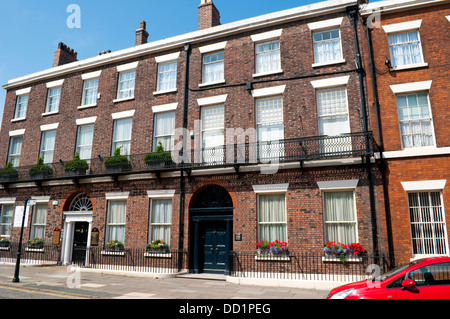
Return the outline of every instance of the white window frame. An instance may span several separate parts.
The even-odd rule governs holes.
[[[178,63],[178,59],[180,55],[180,51],[175,53],[169,54],[161,56],[155,58],[155,60],[157,64],[157,85],[156,90],[153,94],[155,95],[168,93],[175,92],[177,91]],[[169,73],[174,71],[175,75],[175,80],[174,87],[167,89],[162,90],[161,87],[161,74],[164,73]],[[171,70],[166,72],[162,72],[161,70],[161,66],[163,65],[167,65],[170,64],[174,64],[176,65],[175,70]]]
[[[50,87],[48,88],[47,101],[46,106],[45,113],[41,114],[44,116],[46,115],[57,114],[59,111],[60,104],[61,98],[62,86],[58,86],[54,87]],[[51,102],[54,98],[56,100],[55,105],[56,103],[55,109],[51,110],[50,111]]]
[[[76,149],[76,153],[79,153],[80,155],[80,159],[90,161],[92,157],[93,135],[92,137],[92,141],[91,139],[90,144],[81,145],[80,142],[80,133],[83,128],[90,126],[92,126],[92,131],[95,132],[95,124],[93,123],[85,123],[87,124],[78,125],[77,128],[77,132]],[[90,154],[89,158],[87,158],[83,157],[81,152],[80,151],[81,148],[87,148],[89,147],[90,149]],[[91,134],[94,135],[94,134],[95,133]]]
[[[261,224],[272,225],[279,225],[281,224],[285,226],[285,242],[288,242],[288,237],[287,208],[287,193],[289,186],[288,182],[285,184],[276,184],[254,185],[252,186],[255,193],[257,197],[257,212],[258,234],[258,241],[261,240],[261,235],[260,226]],[[284,207],[284,216],[285,222],[260,222],[260,197],[265,195],[283,195],[285,200]],[[280,241],[284,240],[281,238],[273,238],[268,241],[273,241],[277,239]]]
[[[15,109],[14,120],[22,120],[26,119],[27,109],[28,108],[29,94],[20,94],[22,95],[17,95],[16,100],[16,105]],[[21,100],[24,99],[26,98],[25,102]]]
[[[150,200],[149,215],[149,221],[148,240],[149,244],[152,240],[153,233],[153,227],[166,227],[170,230],[168,231],[169,235],[169,238],[157,238],[153,239],[153,240],[160,239],[164,240],[171,248],[171,232],[173,212],[173,194],[170,196],[163,197],[159,196],[153,196],[149,195]],[[165,211],[164,214],[169,214],[169,218],[170,222],[168,223],[152,223],[153,209],[153,205],[154,201],[162,201],[160,200],[169,201],[170,201],[171,205],[171,211],[169,212]]]
[[[42,157],[44,157],[44,163],[47,164],[51,164],[53,163],[55,147],[56,139],[56,135],[57,131],[55,127],[55,129],[47,129],[43,130],[41,127],[41,143],[39,156]],[[47,149],[43,149],[43,147],[45,144],[44,142],[49,132],[54,132],[55,136],[55,141],[53,144],[52,148]],[[52,158],[51,162],[45,161],[47,151],[52,153],[51,159]]]
[[[131,117],[126,117],[122,118],[118,118],[114,119],[113,124],[113,137],[111,155],[113,155],[118,143],[126,143],[130,145],[129,149],[129,153],[128,150],[125,153],[124,150],[121,150],[121,155],[127,155],[125,156],[131,155],[131,148],[132,136],[133,118]],[[129,136],[129,138],[127,139],[120,140],[116,138],[117,129],[117,125],[118,121],[122,121],[123,120],[130,120],[131,122],[131,128]]]
[[[33,208],[32,220],[31,224],[30,233],[30,239],[39,238],[44,238],[45,236],[46,225],[48,205],[48,201],[38,201],[40,202],[36,202],[36,204]],[[45,207],[45,214],[44,218],[43,223],[39,223],[36,221],[36,217],[38,212],[38,206],[41,207]],[[36,231],[37,229],[42,230],[43,234],[43,236],[38,236],[36,235]]]
[[[225,142],[225,104],[217,104],[215,105],[205,105],[201,107],[201,140],[202,158],[203,162],[219,164],[225,162],[225,148],[224,150]],[[204,112],[211,108],[221,109],[223,116],[223,122],[220,127],[208,128],[204,128]],[[215,145],[207,148],[204,146],[205,136],[208,132],[215,132],[223,136],[222,144]]]
[[[115,192],[111,193],[107,193],[105,194],[105,198],[107,202],[107,214],[105,224],[106,231],[105,234],[105,247],[106,245],[110,239],[116,240],[116,239],[120,240],[117,238],[109,238],[110,234],[109,229],[111,227],[124,227],[124,237],[122,241],[123,244],[125,244],[126,232],[126,221],[127,217],[128,205],[129,192]],[[124,202],[125,204],[125,210],[124,223],[109,223],[109,220],[111,208],[111,206],[110,208],[111,202]]]
[[[203,83],[199,84],[200,87],[209,85],[225,83],[225,54],[223,50],[222,51],[210,52],[203,54],[202,59],[202,79]],[[221,71],[217,74],[222,75],[217,80],[207,81],[206,80],[206,70],[208,66],[212,66],[213,65],[221,65]],[[217,60],[213,62],[205,62],[206,57],[216,55],[220,55],[218,54],[223,54],[223,56],[221,60]]]
[[[312,65],[313,68],[318,67],[334,64],[345,63],[345,60],[343,56],[342,36],[341,29],[341,25],[344,17],[340,17],[326,20],[323,20],[307,24],[311,32],[312,42],[313,56],[314,62]],[[317,62],[317,59],[315,55],[315,48],[314,33],[334,30],[339,29],[339,38],[340,46],[341,58],[336,60],[320,62]]]
[[[412,260],[433,256],[449,256],[449,249],[447,227],[443,195],[442,189],[422,189],[414,191],[410,189],[406,194],[408,207],[408,212],[411,241],[411,252],[413,256]],[[432,253],[426,253],[423,251],[431,247],[425,248],[426,244],[423,242],[427,239],[424,236],[413,238],[413,224],[411,217],[412,211],[414,209],[422,211],[422,207],[429,213],[428,217],[429,221],[422,221],[422,214],[416,212],[416,217],[421,221],[413,223],[418,226],[422,225],[422,228],[425,224],[432,236],[429,240],[428,244],[430,244],[433,251]],[[420,196],[420,194],[427,194],[430,206],[423,207],[421,205],[412,208],[410,205],[410,196]],[[445,249],[445,252],[441,253],[436,253],[437,248],[435,242],[438,238],[435,232],[436,229],[431,227],[437,224],[442,224],[441,229],[443,238],[444,246],[439,249]],[[433,210],[431,195],[433,193],[438,193],[440,204],[439,208],[441,212],[440,216],[442,220],[441,222],[434,220],[435,212]],[[413,240],[420,241],[422,248],[416,252],[414,250]],[[423,229],[417,232],[421,233]]]
[[[318,181],[317,184],[321,192],[322,200],[322,208],[324,228],[323,227],[324,235],[324,242],[327,242],[328,238],[327,236],[326,225],[327,224],[325,210],[325,198],[324,193],[339,192],[352,192],[353,196],[353,205],[354,221],[332,222],[328,222],[328,224],[333,223],[340,223],[353,224],[355,232],[355,243],[359,243],[358,224],[358,216],[356,202],[356,188],[360,180],[356,179],[354,180],[346,180],[324,181]],[[350,243],[343,243],[346,244],[352,244]]]
[[[419,45],[421,58],[421,62],[412,64],[402,65],[392,65],[391,71],[423,67],[428,66],[428,63],[426,63],[424,57],[422,44],[419,30],[421,26],[422,20],[418,20],[410,21],[386,25],[382,26],[382,27],[388,36],[416,31]],[[391,45],[389,45],[390,56],[391,58],[391,63],[393,64],[393,60],[391,48]]]
[[[9,228],[9,234],[4,234],[0,233],[0,237],[1,236],[9,238],[11,236],[11,232],[13,223],[14,207],[14,202],[0,202],[0,229],[7,228]],[[10,210],[9,210],[11,214],[5,216],[5,210],[6,212],[5,206],[11,207],[10,208]],[[4,223],[5,217],[11,220],[10,221],[9,223],[5,222]]]
[[[23,144],[23,135],[16,135],[14,136],[10,136],[10,143],[8,153],[8,163],[11,161],[13,161],[13,167],[19,167],[20,163],[21,151]],[[18,138],[22,139],[20,148],[19,153],[11,153],[13,142]]]
[[[91,78],[93,79],[88,79],[84,80],[83,85],[83,90],[81,107],[78,108],[84,108],[93,107],[97,105],[98,93],[99,82],[99,78]],[[91,103],[86,103],[87,92],[92,90],[92,91],[96,93],[92,94],[94,102],[93,100]],[[88,87],[86,86],[92,83],[96,83],[96,85],[92,87]]]
[[[174,149],[175,137],[175,130],[169,134],[162,135],[158,135],[156,134],[157,130],[157,117],[161,115],[162,114],[169,114],[173,115],[174,127],[175,129],[176,116],[176,112],[174,111],[167,111],[165,112],[154,112],[154,124],[153,145],[153,151],[156,151],[156,149],[158,145],[158,140],[162,138],[165,138],[170,137],[171,139],[171,145],[170,149],[168,149],[164,148],[165,151],[171,151]]]
[[[255,72],[252,77],[259,77],[263,76],[283,73],[281,57],[281,40],[280,40],[282,33],[283,29],[278,29],[272,31],[251,35],[251,38],[254,43],[255,47],[254,48]],[[278,50],[273,50],[274,52],[277,51],[279,52],[279,68],[271,70],[264,72],[259,72],[257,65],[257,46],[273,42],[278,42],[279,46]],[[262,52],[258,54],[263,54],[268,52]]]

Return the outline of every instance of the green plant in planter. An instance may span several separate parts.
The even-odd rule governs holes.
[[[18,177],[18,173],[17,169],[13,168],[13,164],[11,160],[10,162],[8,162],[3,169],[0,169],[0,179],[6,179]]]
[[[159,239],[152,241],[153,242],[147,244],[147,251],[160,252],[168,252],[169,250],[169,246],[165,241],[161,239]]]
[[[154,152],[150,152],[146,154],[144,158],[144,162],[150,167],[160,167],[169,166],[173,164],[171,152],[167,151],[165,151],[161,141],[160,141]]]
[[[65,164],[64,168],[66,172],[71,173],[85,173],[89,166],[88,162],[85,160],[81,160],[80,157],[79,153],[75,153],[73,160],[70,161]]]
[[[0,247],[9,247],[11,245],[10,240],[6,237],[2,237],[4,236],[0,237]]]
[[[105,167],[108,169],[115,169],[120,170],[124,168],[129,168],[130,165],[128,157],[124,155],[121,155],[121,150],[122,146],[120,147],[115,149],[114,154],[112,157],[107,158],[104,162]]]
[[[52,175],[53,171],[50,165],[44,164],[44,157],[39,157],[37,161],[37,164],[31,167],[29,171],[30,176],[34,177],[39,176],[46,177],[44,176]]]

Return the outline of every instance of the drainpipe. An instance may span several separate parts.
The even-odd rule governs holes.
[[[184,47],[185,55],[185,67],[184,86],[183,109],[183,121],[182,125],[183,129],[182,143],[182,147],[180,153],[180,158],[184,158],[184,153],[187,149],[186,147],[187,139],[187,124],[188,102],[189,80],[189,73],[190,55],[191,45],[187,43]],[[179,212],[179,233],[178,248],[179,252],[178,261],[178,271],[181,271],[183,266],[183,258],[184,236],[184,221],[185,199],[185,189],[184,172],[183,168],[184,164],[183,160],[181,164],[180,177],[180,189]]]
[[[356,53],[356,59],[355,61],[359,80],[361,101],[363,120],[363,128],[366,135],[365,139],[366,145],[366,150],[370,150],[368,123],[366,103],[366,95],[364,85],[364,71],[359,44],[357,25],[359,18],[359,12],[358,5],[347,7],[347,14],[354,30],[354,37]],[[373,253],[376,257],[379,253],[378,242],[378,236],[376,212],[374,184],[371,165],[371,159],[369,155],[366,155],[365,162],[369,187],[369,192],[371,216],[372,234]]]
[[[388,245],[388,251],[389,255],[390,267],[393,268],[395,264],[394,247],[393,249],[392,229],[389,196],[389,190],[387,184],[387,164],[383,156],[384,148],[384,144],[381,125],[380,112],[377,84],[375,73],[375,65],[373,59],[373,53],[371,32],[371,28],[367,24],[367,19],[363,19],[363,24],[365,28],[368,50],[368,55],[374,102],[373,106],[375,110],[378,135],[378,145],[380,156],[380,168],[382,180],[386,221]]]

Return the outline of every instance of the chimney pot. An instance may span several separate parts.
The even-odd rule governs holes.
[[[54,52],[53,67],[55,67],[69,63],[77,61],[77,52],[70,48],[66,45],[64,43],[60,42],[56,51]]]

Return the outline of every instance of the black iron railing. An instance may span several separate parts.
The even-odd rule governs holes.
[[[32,246],[28,244],[24,244],[22,245],[20,261],[22,265],[39,264],[58,264],[60,260],[61,256],[61,247],[58,245],[38,245]],[[18,246],[20,246],[16,243],[12,243],[0,246],[0,263],[8,263],[12,264],[16,263],[17,258]]]
[[[280,255],[258,255],[255,251],[247,252],[238,252],[232,251],[230,258],[230,262],[231,268],[230,275],[234,277],[238,277],[264,279],[281,279],[304,280],[333,281],[351,282],[368,279],[374,274],[380,275],[389,270],[389,260],[387,256],[365,256],[359,257],[355,256],[349,257],[344,261],[335,257],[325,256],[322,254],[313,253],[291,252]]]
[[[38,166],[24,166],[14,169],[0,170],[0,184],[33,181],[38,182],[47,180],[68,179],[80,179],[89,177],[110,176],[151,172],[158,174],[165,171],[188,170],[194,169],[265,164],[283,163],[327,159],[332,159],[373,156],[375,146],[371,132],[346,133],[338,136],[319,136],[263,142],[226,145],[216,147],[187,150],[182,157],[178,151],[173,151],[170,156],[154,156],[149,158],[144,154],[123,156],[116,158],[99,156],[88,161],[88,165],[78,169],[73,165],[68,169],[67,161],[60,161],[55,163]]]

